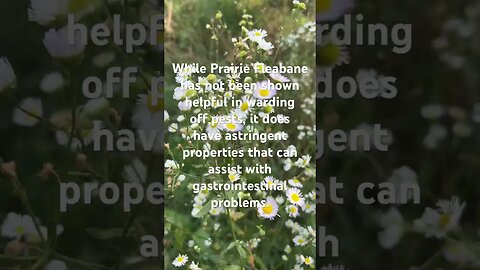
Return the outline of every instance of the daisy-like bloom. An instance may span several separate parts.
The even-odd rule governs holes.
[[[33,21],[38,23],[38,24],[46,26],[50,24],[58,21],[64,18],[68,12],[68,8],[70,1],[68,0],[31,0],[31,6],[28,11],[29,21]]]
[[[261,29],[255,29],[246,33],[249,39],[253,41],[258,43],[264,40],[264,39],[267,35],[267,33],[265,30]]]
[[[403,218],[400,212],[395,208],[391,208],[389,211],[381,215],[379,219],[379,224],[384,230],[378,233],[378,240],[380,244],[383,248],[390,249],[399,241],[403,234],[404,230],[404,223]]]
[[[244,127],[243,124],[239,123],[237,123],[234,121],[229,121],[231,122],[221,124],[221,129],[225,131],[232,132],[238,132],[242,130],[243,130]]]
[[[179,254],[174,260],[172,263],[175,267],[180,267],[185,265],[188,261],[188,257],[187,255],[183,255]]]
[[[303,261],[304,264],[309,266],[313,266],[314,262],[314,259],[310,256],[306,256],[306,258],[303,254],[301,257]]]
[[[299,210],[297,206],[293,205],[287,205],[285,209],[289,216],[290,217],[294,218],[298,216],[299,214]]]
[[[314,205],[310,202],[307,202],[307,200],[302,208],[304,212],[305,210],[305,213],[315,213],[316,210]]]
[[[13,116],[13,122],[21,126],[28,126],[30,127],[36,125],[40,120],[36,117],[41,117],[43,113],[43,108],[42,103],[40,99],[36,98],[29,97],[20,102],[17,108],[14,109]]]
[[[140,159],[136,158],[128,165],[123,168],[122,176],[128,181],[134,183],[143,183],[146,181],[148,169],[147,167]]]
[[[253,92],[253,96],[258,99],[269,99],[275,96],[277,92],[278,91],[274,88],[272,87],[271,89],[270,81],[266,80],[265,81],[259,82],[256,85]]]
[[[174,93],[173,97],[175,100],[179,100],[190,99],[196,95],[197,93],[197,91],[192,87],[194,87],[192,82],[188,81],[184,81],[181,87],[177,87],[174,89]]]
[[[323,40],[326,38],[321,36],[317,35],[317,44],[316,48],[317,62],[317,66],[327,68],[338,66],[349,63],[349,56],[347,48],[344,46],[338,45],[329,40]]]
[[[158,130],[161,125],[163,124],[164,120],[162,117],[167,121],[169,117],[167,112],[163,110],[164,105],[162,99],[155,100],[155,98],[151,93],[147,95],[144,94],[138,95],[137,101],[133,111],[133,115],[131,119],[132,123],[132,126],[138,130],[142,130],[149,131]]]
[[[3,222],[1,228],[1,235],[5,237],[9,237],[19,239],[24,236],[26,240],[31,243],[39,243],[42,238],[46,240],[48,236],[47,228],[43,226],[39,226],[39,231],[36,230],[34,221],[32,217],[28,215],[22,215],[13,213],[9,213]],[[63,233],[64,227],[58,224],[55,229],[57,236]],[[35,219],[39,224],[38,219]]]
[[[309,155],[303,155],[302,157],[298,159],[295,163],[296,166],[303,168],[307,167],[309,165],[311,158],[311,156]]]
[[[348,270],[342,265],[336,265],[328,264],[330,265],[321,267],[321,270]]]
[[[220,215],[223,211],[223,208],[219,207],[215,208],[211,208],[209,212],[212,216],[216,216]]]
[[[269,188],[270,189],[274,187],[276,184],[277,186],[279,182],[280,181],[276,179],[272,176],[268,176],[263,180],[263,184]]]
[[[44,266],[43,270],[68,270],[68,268],[66,264],[62,261],[56,260],[51,260]]]
[[[293,243],[294,241],[295,246],[306,246],[308,243],[307,239],[303,236],[302,235],[298,235],[293,238]]]
[[[290,78],[289,80],[288,78],[284,76],[279,73],[270,73],[269,75],[271,79],[277,82],[283,83],[290,82]]]
[[[326,21],[331,21],[335,20],[344,15],[352,9],[355,5],[354,0],[316,0],[317,21],[325,22]]]
[[[445,237],[447,233],[457,228],[464,208],[466,203],[461,203],[457,197],[453,197],[450,201],[445,200],[441,200],[436,204],[439,208],[434,209],[427,207],[422,217],[414,221],[414,227],[419,231],[425,233],[426,237],[435,237],[439,239]]]
[[[258,44],[259,48],[265,51],[269,51],[273,49],[274,47],[272,43],[264,40],[262,40],[258,42]]]
[[[53,58],[63,59],[67,59],[75,57],[83,53],[85,49],[85,45],[81,44],[81,37],[78,31],[75,32],[74,41],[75,44],[71,45],[69,44],[68,35],[68,28],[69,27],[65,26],[59,30],[51,29],[45,33],[43,41],[44,45],[49,53]]]
[[[17,238],[18,239],[26,234],[36,233],[35,228],[34,222],[31,216],[27,215],[21,215],[13,213],[9,213],[3,222],[1,229],[1,235],[5,237]]]
[[[249,98],[244,96],[243,98],[242,96],[242,102],[238,108],[239,111],[246,116],[249,112],[251,110],[251,106],[252,100]]]
[[[293,187],[302,188],[303,186],[303,185],[299,179],[298,178],[294,178],[289,180],[288,179],[288,183]]]
[[[63,88],[65,84],[65,81],[61,73],[57,71],[48,74],[43,77],[40,83],[40,89],[45,93],[50,94],[55,92]]]
[[[240,175],[237,173],[229,173],[228,175],[228,179],[232,182],[234,182],[240,179]]]
[[[265,204],[261,205],[259,205],[257,210],[258,210],[259,215],[263,218],[272,220],[277,216],[278,210],[278,205],[273,197],[268,197],[266,200]]]
[[[216,134],[220,133],[219,126],[219,125],[218,121],[211,120],[207,125],[206,130],[207,134]]]
[[[3,57],[1,58],[0,59],[0,92],[7,88],[8,87],[12,86],[15,82],[16,81],[16,77],[14,72],[7,58]]]
[[[301,191],[297,188],[289,188],[286,192],[287,199],[293,204],[301,207],[305,204],[305,200],[302,195]]]
[[[189,266],[189,269],[192,270],[200,270],[203,269],[199,267],[198,263],[195,263],[193,260]]]

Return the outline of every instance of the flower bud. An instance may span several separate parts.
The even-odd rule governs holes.
[[[4,254],[8,256],[21,256],[25,255],[27,249],[27,245],[25,243],[18,241],[20,240],[15,239],[6,244],[4,251]]]

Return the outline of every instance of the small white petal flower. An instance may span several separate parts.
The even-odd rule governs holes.
[[[304,205],[305,201],[300,190],[296,188],[289,188],[286,192],[287,199],[293,204],[301,207]]]
[[[272,197],[268,197],[266,200],[266,203],[263,205],[259,205],[257,210],[260,216],[266,219],[270,219],[272,220],[277,216],[278,210],[278,205],[276,201]]]
[[[222,130],[230,132],[238,132],[242,130],[243,130],[244,127],[243,124],[239,123],[237,123],[234,121],[230,121],[230,122],[222,124],[221,127]]]
[[[289,79],[281,74],[279,73],[270,73],[269,75],[271,79],[277,82],[285,83],[286,82],[290,82],[290,79]]]
[[[274,47],[272,43],[264,40],[261,40],[258,44],[259,48],[265,51],[269,51],[273,49]]]
[[[293,243],[294,241],[295,246],[306,246],[308,243],[307,239],[303,236],[302,235],[298,235],[293,238]]]
[[[448,232],[452,231],[458,228],[458,225],[464,209],[466,203],[461,203],[457,197],[452,197],[451,201],[444,200],[440,200],[437,204],[438,208],[434,209],[427,207],[423,215],[420,219],[415,220],[414,226],[418,231],[422,232],[428,237],[444,238]]]
[[[253,96],[258,99],[269,99],[276,95],[277,91],[275,88],[271,87],[270,81],[266,80],[265,81],[259,82],[257,83],[255,88],[253,92]]]
[[[185,265],[188,261],[188,257],[187,255],[183,255],[179,254],[172,263],[175,267],[180,267]]]
[[[193,260],[189,266],[189,269],[192,270],[202,270],[202,268],[200,268],[198,263],[195,263]]]
[[[285,208],[285,209],[289,216],[290,217],[294,218],[299,216],[299,210],[297,206],[293,205],[287,205]]]
[[[29,97],[20,102],[17,108],[14,109],[13,116],[13,122],[21,126],[28,126],[30,127],[36,125],[40,120],[36,117],[41,117],[43,113],[43,108],[42,103],[40,99],[36,98]]]
[[[31,0],[31,6],[28,11],[29,21],[33,21],[38,23],[38,24],[46,26],[65,17],[68,12],[68,7],[70,0]]]
[[[45,93],[50,94],[55,92],[59,90],[65,85],[65,81],[64,78],[60,72],[56,71],[45,75],[42,79],[40,83],[40,89]]]
[[[0,92],[7,88],[7,87],[11,86],[15,83],[16,79],[15,73],[14,72],[7,58],[3,57],[1,58],[0,59]]]
[[[400,239],[402,237],[404,230],[404,223],[403,218],[399,211],[395,208],[391,208],[390,210],[380,216],[379,220],[379,224],[383,229],[383,231],[379,232],[378,237],[379,242],[382,247],[388,249],[392,248]]]
[[[1,235],[5,237],[20,238],[22,235],[34,233],[35,229],[34,223],[32,217],[27,215],[23,215],[13,213],[9,213],[3,222],[1,229]]]
[[[266,36],[267,36],[267,32],[265,30],[261,29],[255,29],[246,33],[249,39],[253,41],[259,43],[257,42],[263,41]]]
[[[43,41],[44,45],[49,53],[53,58],[66,59],[74,57],[79,55],[83,53],[85,49],[85,45],[81,44],[81,37],[78,31],[75,32],[74,40],[74,44],[69,44],[68,35],[69,35],[67,26],[65,26],[59,30],[51,29],[45,33]]]

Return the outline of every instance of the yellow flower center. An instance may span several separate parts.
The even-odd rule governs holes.
[[[295,207],[290,207],[289,212],[292,213],[296,213],[297,212]]]
[[[339,62],[341,54],[341,48],[337,45],[331,42],[325,43],[327,44],[317,46],[317,58],[318,64],[331,66],[335,65]]]
[[[291,199],[295,202],[301,201],[300,200],[300,196],[296,193],[295,193],[291,195]]]
[[[441,228],[445,228],[448,224],[450,220],[450,215],[446,213],[442,214],[439,220],[439,224]]]
[[[333,2],[333,0],[316,0],[316,7],[317,13],[322,13],[330,10],[332,6]]]
[[[20,235],[24,233],[25,229],[23,226],[18,226],[18,228],[17,226],[15,230],[16,232],[16,233]]]
[[[261,32],[257,31],[256,33],[255,31],[255,36],[259,37],[260,35],[261,37]]]
[[[177,262],[183,262],[184,260],[184,258],[183,257],[179,257],[177,260]]]
[[[273,206],[270,204],[266,204],[262,209],[265,214],[271,214],[273,211]]]
[[[305,264],[309,265],[310,263],[311,265],[311,259],[310,258],[306,258],[305,260]]]
[[[229,181],[234,181],[235,179],[235,175],[231,174],[227,177],[231,180]]]
[[[228,123],[227,125],[226,123],[226,128],[230,130],[235,130],[236,129],[236,125],[232,123]]]
[[[259,95],[262,97],[268,97],[270,93],[269,89],[260,89],[259,91]]]
[[[153,99],[152,95],[148,95],[147,98],[147,106],[150,111],[154,113],[156,113],[162,111],[163,111],[164,106],[164,102],[163,99],[159,99],[153,100]]]
[[[243,110],[244,112],[248,110],[249,106],[248,102],[244,102],[245,103],[242,103],[241,108],[242,112]]]

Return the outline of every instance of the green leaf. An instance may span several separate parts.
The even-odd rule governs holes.
[[[176,247],[180,250],[182,250],[184,246],[185,236],[182,230],[178,228],[176,228],[174,233],[175,237],[175,243]]]
[[[247,257],[246,251],[243,248],[243,247],[238,244],[236,246],[238,252],[241,257],[246,259]]]
[[[189,224],[189,218],[186,216],[182,214],[180,214],[172,210],[165,210],[165,214],[164,215],[167,223],[174,225],[176,227],[180,228],[184,228],[186,224]]]
[[[194,217],[195,217],[199,218],[204,216],[206,214],[211,210],[211,201],[210,201],[206,203]]]

